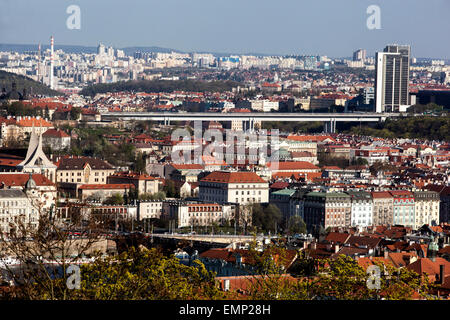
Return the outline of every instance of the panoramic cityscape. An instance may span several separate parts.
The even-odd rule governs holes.
[[[195,303],[206,300],[244,301],[248,304],[221,306],[221,315],[273,315],[272,300],[450,300],[450,49],[435,40],[435,56],[428,56],[424,45],[410,37],[378,38],[376,48],[361,39],[358,46],[343,45],[328,55],[323,49],[277,54],[268,45],[266,53],[238,53],[219,53],[221,47],[185,51],[149,45],[144,40],[137,46],[123,40],[92,40],[103,32],[84,31],[84,2],[64,4],[62,31],[48,34],[45,26],[28,37],[21,28],[14,42],[9,34],[0,32],[0,300],[190,300],[173,313],[209,318],[218,311]],[[382,31],[383,6],[366,3],[361,14],[362,28],[366,33]],[[58,32],[95,32],[83,42],[58,38]],[[5,2],[4,7],[12,12],[21,9],[23,0],[15,4]],[[0,23],[13,30],[6,18]],[[421,10],[417,2],[410,10]],[[267,302],[250,305],[251,300]],[[247,52],[262,50],[255,46]]]

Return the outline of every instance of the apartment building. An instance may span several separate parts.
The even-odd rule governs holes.
[[[373,225],[377,226],[380,225],[393,225],[393,206],[394,198],[389,192],[385,191],[376,191],[371,193],[373,201]]]
[[[253,172],[237,172],[215,171],[200,180],[199,189],[199,198],[201,201],[216,202],[220,204],[227,203],[238,203],[242,205],[253,203],[267,203],[269,200],[269,187],[268,182],[264,180],[255,173]]]
[[[351,222],[351,215],[352,211],[351,206],[352,205],[351,198],[348,194],[336,192],[309,192],[304,197],[304,220],[309,231],[312,231],[321,226],[325,229],[329,227],[341,227],[350,226]]]
[[[393,198],[393,225],[401,225],[413,228],[415,224],[415,206],[414,195],[412,192],[405,190],[396,190],[392,191],[389,191]]]
[[[361,191],[348,191],[347,193],[351,198],[351,226],[358,226],[365,227],[373,225],[373,202],[371,194],[369,192]]]
[[[159,190],[159,185],[160,181],[156,178],[146,174],[142,174],[130,172],[119,172],[109,175],[106,180],[108,184],[132,184],[137,191],[139,195],[147,193],[150,194],[157,193]]]
[[[162,214],[163,206],[163,201],[139,201],[137,205],[137,214],[138,220],[149,219],[160,219]]]
[[[425,224],[431,225],[435,224],[439,224],[440,212],[440,198],[438,193],[433,191],[414,191],[415,218],[414,229],[418,229]]]
[[[26,193],[21,190],[15,189],[0,189],[0,232],[5,235],[14,229],[18,230],[19,225],[27,225],[35,229],[38,226],[39,216],[39,210],[35,208]]]
[[[113,174],[115,171],[114,167],[105,161],[95,158],[71,156],[61,158],[58,162],[56,183],[62,183],[62,182],[78,184],[105,184],[108,176]]]

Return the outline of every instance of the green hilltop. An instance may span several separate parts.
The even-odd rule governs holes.
[[[27,95],[31,94],[35,95],[54,96],[64,95],[57,91],[51,89],[46,85],[39,82],[35,81],[28,77],[0,70],[0,97],[3,93],[4,88],[6,93],[10,92],[12,88],[13,83],[16,83],[16,87],[18,92],[22,93],[25,88]]]

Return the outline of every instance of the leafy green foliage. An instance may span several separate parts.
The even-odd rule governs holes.
[[[270,204],[267,206],[263,206],[258,203],[254,203],[251,208],[252,212],[252,224],[256,227],[263,231],[271,231],[272,233],[276,232],[275,228],[279,227],[282,220],[282,216],[281,212],[277,206]]]
[[[395,119],[388,119],[386,122],[379,124],[377,128],[363,127],[352,127],[349,132],[353,134],[379,137],[384,138],[413,138],[450,141],[450,116],[433,117],[429,116],[421,116],[419,117],[410,117]]]
[[[50,96],[59,96],[64,94],[57,91],[52,90],[47,86],[39,82],[37,82],[25,76],[7,72],[0,69],[0,89],[1,91],[4,87],[8,93],[12,88],[12,83],[16,82],[17,90],[21,92],[25,88],[28,94],[32,93],[34,94]]]
[[[266,121],[262,123],[262,128],[268,130],[275,129],[279,129],[280,131],[287,132],[312,133],[319,133],[323,131],[323,122],[293,122],[271,121]]]
[[[291,234],[297,234],[301,233],[306,234],[307,232],[306,224],[300,216],[293,216],[289,218],[288,225],[289,225],[288,229]]]
[[[95,263],[86,265],[81,270],[82,278],[80,290],[74,290],[74,298],[81,299],[110,300],[158,300],[175,299],[186,300],[217,299],[221,297],[221,293],[216,286],[213,274],[207,271],[202,263],[195,261],[195,266],[187,266],[180,264],[178,259],[172,256],[168,257],[156,249],[132,249],[117,256],[104,259],[98,259]]]

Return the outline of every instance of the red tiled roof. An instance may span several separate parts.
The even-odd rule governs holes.
[[[435,258],[435,262],[428,258],[419,258],[418,260],[411,264],[406,267],[410,270],[414,271],[420,275],[422,275],[425,273],[429,276],[434,276],[439,275],[440,271],[440,265],[445,265],[445,276],[450,275],[450,262],[449,262],[442,258]]]
[[[321,142],[327,139],[329,139],[333,141],[337,141],[335,139],[328,135],[322,135],[318,136],[310,135],[303,135],[299,136],[295,135],[289,135],[287,138],[287,139],[297,141],[306,141]]]
[[[178,164],[172,163],[171,166],[176,169],[179,170],[200,170],[204,169],[204,166],[200,164]]]
[[[72,157],[67,156],[62,158],[58,161],[58,170],[79,170],[83,169],[88,163],[92,169],[97,170],[101,169],[114,170],[113,166],[106,162],[100,159],[88,157],[82,157],[70,156]]]
[[[284,161],[280,162],[271,162],[267,163],[267,167],[273,170],[313,170],[311,169],[319,170],[319,168],[313,164],[309,162],[303,161]]]
[[[44,137],[53,137],[60,138],[69,137],[69,135],[64,132],[65,131],[54,129],[49,129],[41,135]]]
[[[91,190],[96,189],[100,190],[107,189],[127,189],[134,188],[136,187],[132,184],[84,184],[79,187],[79,189],[86,190]]]
[[[210,182],[233,183],[266,183],[266,181],[253,172],[231,172],[215,171],[210,174],[202,179],[201,181]]]
[[[4,183],[6,187],[12,186],[10,187],[19,186],[24,187],[29,179],[30,174],[28,173],[0,173],[0,186],[3,182]],[[41,174],[32,174],[32,177],[34,181],[35,181],[37,186],[54,186],[54,183],[48,179],[48,178]]]
[[[345,233],[333,232],[329,232],[325,240],[334,243],[338,243],[343,244],[350,238],[351,234]]]
[[[388,256],[391,260],[394,266],[398,268],[406,266],[410,264],[409,262],[411,258],[416,257],[414,258],[418,258],[417,254],[413,252],[392,252],[388,254]]]
[[[49,122],[41,118],[40,119],[32,118],[28,119],[27,117],[26,119],[22,118],[22,119],[17,121],[17,123],[19,126],[26,127],[33,127],[31,126],[38,127],[53,127],[53,125]]]

